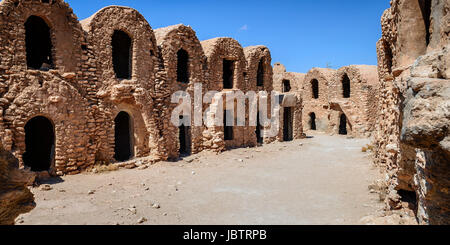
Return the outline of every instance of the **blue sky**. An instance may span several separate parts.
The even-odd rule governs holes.
[[[216,37],[232,37],[239,41],[243,47],[254,45],[265,45],[271,49],[273,62],[282,62],[289,71],[306,73],[311,67],[324,67],[328,65],[335,68],[352,64],[363,64],[376,65],[376,43],[381,35],[380,19],[383,11],[389,7],[389,0],[259,0],[168,0],[164,1],[142,0],[67,0],[80,20],[87,18],[103,7],[110,5],[128,6],[137,9],[147,20],[154,29],[180,23],[191,26],[197,33],[199,39],[204,40]]]

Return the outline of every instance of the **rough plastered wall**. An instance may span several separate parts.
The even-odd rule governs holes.
[[[207,87],[203,68],[206,64],[206,58],[199,40],[191,27],[180,24],[177,25],[156,29],[155,34],[163,64],[161,68],[165,73],[165,80],[156,90],[157,98],[163,98],[166,102],[161,109],[167,112],[165,118],[159,118],[158,123],[164,125],[163,136],[165,139],[165,147],[169,154],[169,158],[175,159],[179,157],[180,142],[179,137],[179,129],[172,124],[170,116],[177,104],[171,103],[171,95],[178,91],[183,91],[189,93],[191,100],[190,104],[192,105],[190,109],[191,113],[191,126],[190,131],[191,137],[191,153],[195,154],[203,150],[203,126],[195,126],[194,117],[194,112],[202,110],[202,104],[200,108],[194,108],[194,85],[197,84]],[[178,58],[177,53],[182,49],[188,53],[188,73],[189,79],[188,83],[177,81],[177,70]],[[202,89],[200,96],[204,95]],[[186,108],[186,114],[190,108]]]
[[[102,9],[87,19],[81,22],[83,27],[87,34],[89,44],[86,48],[88,51],[87,64],[85,72],[90,79],[95,81],[96,99],[98,104],[94,106],[96,118],[95,142],[96,146],[96,161],[113,161],[115,140],[114,120],[119,112],[125,112],[131,117],[132,133],[132,157],[140,157],[152,155],[156,158],[167,158],[168,152],[163,148],[164,144],[160,144],[163,140],[163,136],[158,133],[160,129],[154,118],[162,117],[159,103],[162,98],[158,98],[155,94],[155,87],[161,86],[163,82],[156,79],[155,70],[158,63],[156,41],[151,27],[142,15],[137,11],[127,7],[111,6]],[[113,68],[112,38],[115,31],[122,31],[131,38],[132,47],[131,51],[131,75],[129,79],[118,79]]]
[[[279,112],[279,126],[278,124],[279,132],[277,139],[279,141],[284,141],[285,122],[284,119],[285,108],[291,108],[292,114],[292,139],[300,139],[305,137],[303,129],[302,120],[303,107],[302,90],[301,90],[303,82],[305,78],[306,74],[290,72],[286,72],[286,68],[281,63],[275,63],[273,70],[274,72],[273,79],[273,83],[274,91],[280,92],[280,103],[281,103]],[[283,81],[289,81],[291,89],[289,92],[284,92],[283,86]]]
[[[13,1],[5,0],[0,3],[0,82],[1,86],[0,97],[0,104],[3,117],[4,130],[1,134],[3,145],[5,149],[12,152],[19,160],[20,167],[24,166],[22,155],[25,151],[25,126],[30,119],[42,115],[52,122],[53,129],[56,139],[53,152],[54,156],[49,172],[60,174],[64,173],[75,174],[88,165],[94,163],[93,152],[93,144],[89,141],[96,127],[88,123],[93,114],[88,105],[88,101],[83,96],[87,88],[78,83],[77,79],[82,73],[81,69],[82,43],[84,39],[83,32],[75,16],[66,2],[56,0],[45,3],[38,1]],[[27,68],[27,61],[25,41],[25,23],[30,16],[37,16],[43,19],[50,28],[50,37],[52,44],[51,56],[54,64],[49,71],[35,70]]]
[[[375,162],[386,171],[388,190],[388,196],[386,201],[389,207],[394,209],[399,208],[406,193],[415,197],[417,218],[421,224],[450,224],[450,200],[449,191],[450,187],[449,154],[449,92],[450,76],[448,67],[450,62],[449,53],[449,37],[450,29],[449,2],[436,0],[430,1],[418,1],[392,0],[390,9],[386,10],[382,18],[382,37],[377,44],[378,58],[378,70],[381,83],[380,104],[375,141],[376,148]]]
[[[347,125],[348,134],[354,137],[370,137],[375,123],[378,103],[377,102],[377,97],[379,89],[379,82],[376,66],[362,65],[350,65],[352,66],[343,67],[337,70],[329,86],[329,97],[331,106],[330,125],[331,132],[338,134],[339,132],[340,117],[342,113],[346,115],[348,127]],[[348,99],[344,97],[343,79],[347,76],[350,82],[350,95]]]
[[[208,91],[216,91],[222,94],[222,99],[223,103],[222,108],[225,110],[233,110],[233,108],[226,108],[226,101],[225,96],[227,92],[239,90],[246,94],[247,86],[245,75],[247,66],[243,48],[237,41],[231,38],[216,38],[200,42],[207,58],[207,71],[206,76],[208,80],[207,85]],[[218,151],[222,151],[228,148],[241,147],[246,145],[246,134],[245,127],[233,126],[233,140],[224,140],[224,126],[214,126],[205,128],[203,143],[204,149]],[[223,82],[223,65],[224,59],[234,61],[233,66],[233,89],[224,89]],[[210,116],[210,118],[215,118],[215,113],[224,113],[220,109],[219,100],[212,100],[211,109],[207,112]],[[236,105],[234,111],[236,118],[237,114]],[[246,113],[246,118],[248,118],[247,111]]]
[[[303,114],[302,123],[305,131],[311,130],[312,120],[313,115],[315,115],[315,122],[316,130],[324,132],[329,132],[330,126],[330,117],[329,90],[329,86],[337,70],[326,68],[312,68],[306,75],[304,80],[302,84],[302,89],[303,109],[302,116]],[[314,83],[318,83],[318,94],[317,99],[313,91]]]
[[[271,94],[273,90],[273,72],[271,62],[272,60],[270,50],[264,46],[252,46],[244,48],[244,52],[247,62],[246,76],[247,78],[247,91],[253,91],[256,93],[263,92],[267,92],[267,118],[271,118]],[[247,125],[245,131],[247,132],[246,137],[246,144],[249,146],[256,146],[257,144],[256,126],[249,126],[249,118],[246,119]],[[273,141],[275,137],[269,137],[268,131],[271,127],[262,125],[260,126],[263,143],[269,143]],[[258,85],[258,76],[262,79]],[[249,108],[249,103],[247,102],[247,109]]]

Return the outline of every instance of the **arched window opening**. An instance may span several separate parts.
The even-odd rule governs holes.
[[[23,157],[24,165],[31,168],[32,171],[48,171],[52,164],[54,158],[55,146],[55,141],[54,126],[50,120],[42,116],[38,116],[33,118],[26,123],[25,128],[25,140],[26,150],[22,157]]]
[[[314,112],[310,114],[310,129],[313,130],[317,130],[316,123],[316,115]]]
[[[223,62],[223,88],[226,89],[233,89],[234,83],[233,85],[234,75],[234,61],[224,59]]]
[[[419,0],[419,2],[423,18],[425,26],[426,32],[426,45],[428,46],[430,42],[431,36],[431,29],[430,31],[431,25],[431,14],[432,0]]]
[[[183,83],[189,83],[189,56],[188,52],[183,49],[180,49],[177,53],[177,81]]]
[[[340,116],[339,133],[341,135],[346,135],[348,134],[347,129],[347,118],[345,114],[343,114]]]
[[[319,84],[318,80],[314,79],[311,82],[312,93],[312,97],[315,99],[318,99],[319,97]]]
[[[344,98],[350,98],[351,93],[351,89],[350,80],[347,74],[344,74],[342,81],[343,97]]]
[[[282,91],[283,93],[287,93],[291,91],[291,87],[290,80],[283,80],[282,83],[283,87]]]
[[[132,123],[131,118],[128,113],[121,111],[116,117],[114,121],[115,123],[115,154],[114,158],[119,161],[126,161],[131,158],[133,153],[132,148]]]
[[[30,16],[25,23],[25,37],[26,49],[27,67],[31,69],[37,69],[47,71],[53,68],[52,48],[53,48],[51,37],[51,32],[50,28],[47,24],[42,18],[35,16]]]
[[[113,65],[115,74],[117,78],[122,79],[131,79],[132,63],[132,40],[129,35],[122,31],[116,30],[112,37],[112,47]]]
[[[262,58],[259,62],[258,66],[257,75],[257,86],[264,86],[264,58]]]

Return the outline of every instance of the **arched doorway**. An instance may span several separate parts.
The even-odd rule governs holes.
[[[112,41],[111,46],[112,44],[113,67],[117,78],[122,79],[131,79],[132,63],[132,40],[128,34],[122,31],[115,30],[112,37]]]
[[[31,168],[32,171],[46,171],[50,170],[54,157],[55,147],[55,141],[54,126],[50,120],[42,116],[38,116],[33,118],[26,123],[25,128],[25,138],[26,150],[22,157],[23,157],[24,165]]]
[[[185,116],[180,116],[180,122],[182,123],[179,127],[179,144],[180,146],[179,151],[180,155],[190,155],[191,153],[191,128],[188,126],[186,126],[186,122],[189,122],[189,118]]]
[[[339,134],[343,135],[347,135],[348,134],[347,127],[347,118],[345,114],[343,114],[340,116],[339,133]]]
[[[317,130],[316,121],[316,115],[313,111],[311,114],[310,112],[310,130]]]
[[[48,70],[53,67],[52,50],[52,44],[50,32],[50,28],[45,21],[41,18],[37,16],[30,16],[25,23],[25,39],[26,49],[27,67],[31,69],[35,69]]]
[[[126,161],[132,158],[133,154],[132,147],[132,123],[131,118],[128,113],[121,111],[115,119],[115,154],[114,158],[119,161]]]

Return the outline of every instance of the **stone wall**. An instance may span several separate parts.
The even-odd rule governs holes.
[[[271,119],[271,94],[273,90],[273,71],[271,63],[272,61],[270,50],[264,46],[252,46],[244,48],[244,52],[247,62],[246,81],[247,79],[247,91],[253,91],[257,93],[262,92],[267,92],[267,117]],[[245,131],[247,132],[246,137],[246,146],[255,146],[259,143],[270,143],[275,139],[268,134],[268,130],[269,132],[271,127],[262,125],[259,126],[261,131],[262,142],[256,142],[258,141],[256,133],[257,128],[254,126],[249,126],[250,118],[250,112],[246,121],[247,123]],[[247,109],[250,106],[247,101]]]
[[[351,65],[353,66],[342,67],[335,72],[334,76],[329,85],[329,98],[331,111],[330,120],[330,131],[339,135],[340,119],[342,114],[346,116],[347,120],[347,134],[356,137],[370,137],[375,123],[378,103],[377,102],[377,96],[379,88],[379,83],[376,66],[360,65]],[[347,96],[345,96],[344,82],[346,78],[349,83]]]
[[[161,57],[163,62],[161,68],[164,73],[165,78],[157,88],[156,93],[158,98],[162,98],[164,102],[160,104],[159,110],[167,112],[164,117],[159,117],[159,124],[163,125],[163,135],[165,148],[168,152],[170,158],[176,158],[180,155],[179,148],[180,150],[179,129],[171,123],[171,115],[176,105],[171,103],[171,98],[172,94],[178,91],[183,91],[188,93],[191,99],[191,115],[195,112],[203,109],[203,105],[201,108],[194,108],[194,84],[200,84],[206,89],[208,84],[205,78],[206,57],[194,30],[191,27],[180,24],[154,30]],[[195,154],[203,150],[203,127],[195,126],[194,116],[191,116],[191,137],[190,138],[191,152]],[[188,81],[178,81],[177,69],[178,59],[178,52],[181,50],[187,51],[188,56],[187,69],[188,77]],[[200,96],[204,96],[204,89],[202,89]]]
[[[302,121],[304,126],[304,131],[311,130],[315,125],[315,130],[326,132],[330,132],[330,95],[329,86],[334,78],[336,72],[334,69],[326,68],[312,68],[306,75],[304,80],[302,83],[302,95],[304,107],[303,110],[303,117]]]
[[[171,102],[172,93],[179,91],[187,92],[194,100],[194,84],[203,85],[200,97],[208,90],[216,90],[223,97],[230,91],[240,90],[245,93],[250,90],[272,92],[272,72],[270,50],[263,46],[248,47],[244,50],[238,42],[230,38],[217,38],[200,43],[194,30],[188,26],[179,25],[153,30],[150,25],[138,11],[128,7],[112,6],[103,8],[85,20],[79,21],[68,4],[61,0],[2,0],[0,4],[0,78],[0,131],[1,141],[5,149],[13,153],[22,168],[35,168],[36,158],[28,163],[24,156],[43,153],[32,149],[40,146],[32,144],[34,135],[40,134],[32,127],[36,121],[45,122],[50,134],[38,136],[46,139],[46,167],[44,171],[54,175],[77,174],[97,164],[109,164],[139,157],[146,157],[152,161],[179,159],[181,144],[180,129],[169,123],[176,104]],[[249,127],[249,102],[246,101],[245,126],[233,126],[234,140],[224,141],[224,127],[192,126],[186,129],[190,153],[197,153],[204,150],[222,151],[230,147],[257,146],[256,127]],[[223,59],[233,62],[233,88],[223,89]],[[213,108],[219,108],[217,101],[213,99],[212,110],[208,112],[210,104],[200,100],[201,108],[183,108],[192,111],[191,121],[194,126],[194,113],[205,112],[210,115],[215,113]],[[185,51],[187,67],[184,81],[179,81],[178,53],[181,49]],[[264,142],[270,142],[269,137],[264,137]],[[34,65],[30,60],[39,63]]]
[[[380,104],[375,139],[376,150],[375,161],[387,174],[388,195],[386,202],[391,209],[399,209],[406,195],[415,196],[417,218],[421,224],[450,224],[449,167],[449,108],[448,100],[450,79],[448,67],[449,58],[450,2],[437,0],[422,1],[392,0],[390,9],[386,10],[382,18],[382,37],[377,44],[378,60],[378,71],[381,83]]]
[[[274,68],[273,83],[274,91],[277,91],[281,95],[280,99],[281,107],[279,111],[279,132],[277,138],[278,141],[287,141],[295,139],[300,139],[305,137],[304,133],[304,127],[302,123],[303,104],[302,91],[302,85],[305,78],[305,74],[292,72],[287,72],[285,67],[279,63],[275,63]],[[287,110],[293,115],[289,117],[284,117]],[[292,131],[285,128],[291,123]],[[288,125],[285,119],[291,120]],[[286,138],[287,134],[290,136]]]

